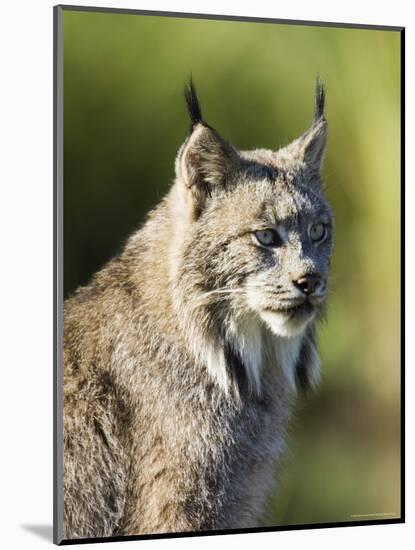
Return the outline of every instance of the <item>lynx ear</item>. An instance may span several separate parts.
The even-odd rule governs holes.
[[[327,124],[325,120],[321,119],[313,124],[309,130],[300,138],[298,143],[299,151],[299,155],[302,161],[311,172],[315,174],[320,174],[322,168],[326,146],[327,136]]]
[[[314,120],[311,128],[299,139],[299,146],[303,161],[312,172],[319,174],[323,163],[327,137],[327,123],[324,117],[325,93],[324,87],[319,77],[317,77],[316,84]]]
[[[299,138],[285,148],[295,160],[304,164],[310,173],[317,176],[320,174],[324,158],[327,136],[327,123],[324,117],[324,113],[325,93],[323,85],[318,77],[316,84],[315,106],[314,119],[311,127]]]
[[[184,92],[191,121],[191,134],[179,151],[176,161],[176,173],[178,185],[194,219],[198,217],[203,209],[207,198],[220,186],[225,185],[230,176],[237,168],[240,162],[240,158],[236,150],[229,144],[212,128],[203,121],[200,107],[193,84],[191,81]]]

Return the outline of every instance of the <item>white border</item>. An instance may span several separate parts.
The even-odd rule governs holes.
[[[53,2],[46,0],[16,2],[4,2],[1,7],[0,28],[1,51],[0,118],[1,159],[0,163],[1,307],[1,395],[0,399],[1,437],[1,454],[0,516],[2,526],[1,541],[4,548],[35,549],[52,544],[23,526],[48,526],[52,520],[52,200],[52,10]],[[370,2],[352,0],[342,3],[319,0],[275,3],[263,0],[243,4],[240,0],[169,1],[79,1],[75,4],[82,5],[279,18],[387,25],[406,26],[407,61],[407,182],[414,182],[414,103],[415,93],[413,65],[415,19],[409,2],[403,0]],[[224,536],[201,538],[114,543],[104,548],[125,548],[133,544],[145,548],[238,548],[255,544],[265,548],[305,546],[307,550],[374,546],[378,549],[411,546],[407,542],[415,539],[414,490],[407,490],[407,524],[307,531]],[[407,488],[415,488],[413,432],[414,405],[410,393],[407,397]],[[409,248],[414,231],[415,216],[409,216],[409,206],[415,204],[414,185],[407,185],[407,281],[415,280],[414,257]],[[415,387],[413,369],[415,362],[413,343],[414,315],[408,310],[407,325],[407,388]],[[407,286],[407,310],[415,300],[411,284]]]

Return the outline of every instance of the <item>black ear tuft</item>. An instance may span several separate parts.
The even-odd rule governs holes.
[[[317,76],[316,82],[315,105],[314,121],[316,122],[324,116],[325,95],[325,91],[324,86],[319,76]]]
[[[189,114],[191,121],[191,131],[195,125],[199,123],[203,123],[202,114],[200,106],[195,87],[191,78],[190,78],[188,83],[185,87],[185,98]]]

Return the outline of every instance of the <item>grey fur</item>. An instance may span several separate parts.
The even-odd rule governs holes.
[[[285,431],[297,385],[308,386],[318,380],[318,359],[314,326],[324,308],[332,243],[332,216],[319,178],[326,140],[326,123],[323,115],[324,93],[317,85],[316,117],[310,129],[295,142],[276,152],[265,150],[239,152],[204,122],[195,122],[176,159],[176,180],[168,194],[150,214],[144,226],[130,238],[121,254],[110,262],[64,304],[64,538],[258,527],[274,479],[275,463],[284,450]],[[304,303],[295,281],[312,272],[320,273],[319,291]],[[255,240],[255,231],[273,228],[281,238],[281,246],[268,249]],[[322,221],[327,229],[325,240],[318,244],[311,242],[310,227]],[[198,103],[192,115],[201,114]],[[288,309],[300,301],[299,310]]]

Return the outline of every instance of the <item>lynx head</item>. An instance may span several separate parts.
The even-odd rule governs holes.
[[[326,143],[327,125],[324,115],[324,88],[317,79],[314,119],[310,128],[298,139],[277,151],[261,149],[250,151],[240,151],[223,139],[216,130],[204,122],[195,89],[191,81],[186,90],[186,98],[191,120],[190,134],[179,151],[176,161],[176,183],[174,187],[178,233],[175,240],[176,248],[174,283],[181,317],[202,361],[204,356],[209,369],[223,386],[227,388],[233,370],[243,370],[249,386],[259,391],[265,342],[273,341],[279,345],[291,344],[297,359],[303,353],[315,356],[313,321],[320,317],[326,301],[330,257],[332,250],[332,214],[322,186],[321,171]],[[309,381],[316,377],[316,360],[310,360],[309,372],[304,374]],[[314,349],[307,351],[302,350],[307,340]]]

